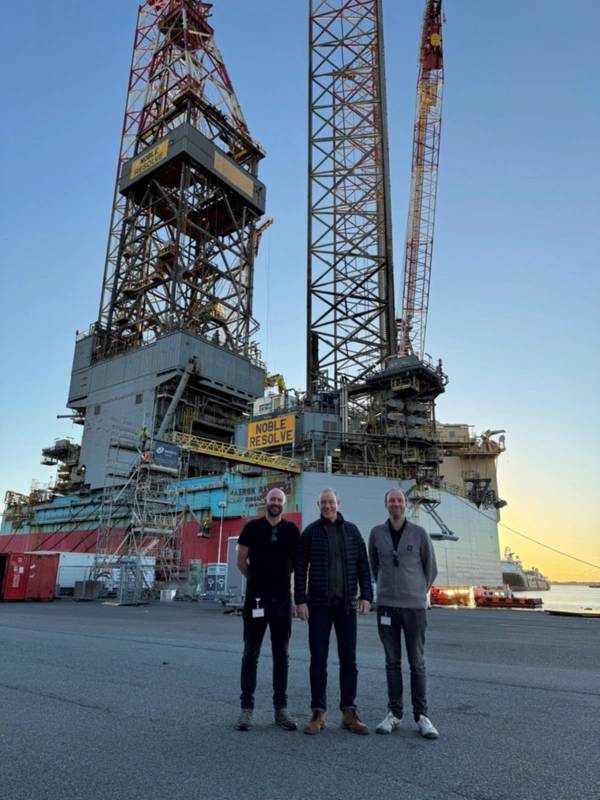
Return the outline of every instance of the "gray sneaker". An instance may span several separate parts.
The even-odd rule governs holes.
[[[253,709],[242,709],[238,721],[236,725],[236,729],[240,731],[248,731],[252,728],[252,723]]]
[[[297,731],[297,723],[290,715],[287,708],[281,708],[279,709],[275,709],[275,723],[286,730],[291,731]]]
[[[417,723],[420,735],[428,739],[436,739],[440,736],[438,732],[427,716],[420,715]]]
[[[390,734],[396,729],[400,727],[401,723],[401,719],[396,717],[390,710],[386,716],[381,723],[376,726],[376,733],[381,734]]]

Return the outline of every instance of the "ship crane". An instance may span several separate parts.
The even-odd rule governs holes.
[[[434,229],[441,119],[443,78],[442,15],[442,0],[427,0],[424,14],[419,55],[419,68],[413,145],[411,187],[406,240],[402,308],[399,322],[398,345],[400,355],[415,355],[423,360],[428,306]]]

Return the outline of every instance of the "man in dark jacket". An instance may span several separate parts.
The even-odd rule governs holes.
[[[371,578],[365,543],[357,527],[343,519],[338,511],[339,501],[333,489],[325,489],[321,493],[317,504],[321,514],[319,519],[307,526],[301,536],[295,573],[295,597],[297,617],[308,622],[309,628],[311,701],[312,715],[304,730],[305,734],[318,734],[325,726],[327,673],[327,664],[331,627],[335,628],[340,666],[340,707],[342,711],[342,727],[356,734],[368,734],[368,727],[361,722],[356,711],[357,671],[356,659],[357,613],[368,614],[372,600]],[[357,584],[360,588],[360,597],[357,604]]]
[[[385,505],[389,515],[386,522],[373,528],[369,540],[369,556],[374,576],[377,581],[377,611],[379,636],[384,648],[388,694],[388,714],[375,730],[379,734],[389,734],[399,726],[403,713],[403,686],[401,665],[402,637],[403,632],[410,669],[413,715],[421,736],[430,739],[438,738],[438,732],[427,716],[426,674],[424,654],[427,606],[427,594],[437,576],[437,565],[431,540],[425,529],[406,519],[406,497],[400,489],[394,488],[385,493]]]

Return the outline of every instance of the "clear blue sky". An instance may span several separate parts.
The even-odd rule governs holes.
[[[437,217],[427,348],[434,358],[441,356],[451,381],[437,411],[441,420],[507,430],[508,449],[500,464],[501,492],[509,502],[502,521],[532,536],[600,565],[600,539],[595,500],[599,475],[598,362],[600,112],[597,57],[600,5],[593,0],[503,0],[447,0],[444,36],[446,74]],[[79,436],[79,429],[55,417],[64,411],[75,333],[96,318],[137,4],[134,0],[25,0],[3,7],[2,92],[4,107],[0,233],[3,284],[0,340],[3,378],[1,433],[5,455],[0,466],[0,489],[28,490],[32,479],[49,480],[52,471],[39,465],[39,450],[59,436]],[[271,371],[284,373],[289,386],[303,388],[306,238],[307,2],[300,0],[215,0],[213,21],[218,42],[252,132],[268,151],[260,174],[269,191],[268,212],[277,222],[265,236],[257,265],[255,313],[262,325],[260,340]],[[417,50],[423,1],[384,2],[397,289],[399,285],[408,196]],[[600,577],[600,573],[555,558],[507,533],[502,535],[522,556],[558,577]]]

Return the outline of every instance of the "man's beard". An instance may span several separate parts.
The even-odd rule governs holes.
[[[280,515],[282,510],[278,507],[269,505],[271,506],[267,506],[267,512],[268,516],[272,517],[276,517]]]

